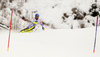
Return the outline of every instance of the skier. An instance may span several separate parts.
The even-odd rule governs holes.
[[[33,28],[34,30],[36,26],[39,22],[41,24],[43,31],[44,29],[43,24],[39,18],[39,14],[37,14],[36,14],[34,19],[33,17],[32,23],[30,20],[31,23],[28,27],[20,31],[21,33],[28,32],[33,32]]]

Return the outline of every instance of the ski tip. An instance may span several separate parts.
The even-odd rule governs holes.
[[[7,51],[9,51],[9,48],[7,48]]]
[[[93,50],[93,53],[95,53],[95,50]]]

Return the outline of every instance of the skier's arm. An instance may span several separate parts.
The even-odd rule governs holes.
[[[30,20],[26,19],[23,17],[24,18],[19,18],[21,19],[28,22],[32,22]]]
[[[24,21],[31,22],[31,21],[27,19],[23,19]]]
[[[45,30],[43,24],[41,20],[40,19],[40,23],[41,25],[43,30]]]

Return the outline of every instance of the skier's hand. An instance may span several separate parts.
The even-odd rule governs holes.
[[[42,27],[43,31],[45,30],[44,27]]]

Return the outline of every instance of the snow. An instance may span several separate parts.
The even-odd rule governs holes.
[[[8,7],[1,10],[0,11],[0,22],[8,26],[9,26],[10,22],[11,14],[11,10],[9,9],[14,9],[13,14],[12,29],[20,29],[18,30],[12,30],[11,34],[10,49],[8,53],[7,50],[7,46],[8,40],[9,30],[0,30],[0,57],[99,57],[100,55],[100,35],[99,37],[100,31],[99,33],[100,27],[98,29],[97,42],[96,49],[96,53],[93,54],[93,49],[95,33],[95,27],[93,27],[92,23],[96,24],[96,18],[98,17],[92,17],[89,15],[88,15],[83,19],[85,20],[74,20],[74,15],[71,10],[72,8],[77,7],[80,11],[84,12],[89,13],[89,9],[94,2],[94,0],[68,0],[70,1],[64,0],[29,0],[25,3],[20,4],[19,1],[20,0],[17,0],[10,3],[6,6]],[[17,33],[22,29],[23,29],[29,25],[29,23],[22,20],[22,19],[19,18],[24,16],[24,17],[30,20],[32,20],[36,13],[39,13],[40,15],[40,19],[44,22],[50,25],[51,26],[48,26],[44,25],[45,29],[45,31],[42,31],[42,29],[40,25],[37,25],[36,29],[32,31],[35,31],[31,33]],[[67,22],[63,22],[62,15],[63,17],[63,13],[66,13],[70,16],[64,20]],[[79,29],[81,24],[85,24],[86,29]],[[20,10],[22,14],[21,15],[17,13],[17,10]],[[48,29],[52,26],[57,29]],[[98,6],[100,3],[100,1],[98,1]],[[88,19],[90,22],[89,24],[87,21]],[[35,11],[37,12],[33,13],[31,13],[33,12]],[[32,14],[33,14],[33,16],[32,18]],[[0,29],[2,29],[1,26]],[[73,30],[71,29],[72,27],[73,29]],[[100,26],[100,23],[98,23],[99,24]],[[0,5],[1,7],[1,3]]]
[[[80,21],[77,20],[77,21],[72,20],[74,19],[73,15],[71,15],[72,11],[70,10],[75,7],[76,7],[83,12],[89,13],[89,9],[94,2],[94,0],[76,0],[78,1],[74,0],[69,0],[71,1],[63,0],[44,0],[40,2],[39,1],[41,0],[31,0],[29,1],[27,2],[29,3],[25,3],[23,7],[23,8],[27,9],[31,11],[39,11],[37,13],[41,14],[40,15],[40,19],[44,21],[45,23],[49,23],[49,24],[54,26],[55,28],[60,29],[67,29],[65,28],[69,29],[70,27],[70,30],[72,25],[74,29],[76,28],[80,28]],[[65,23],[63,23],[62,19],[63,13],[66,13],[71,16],[68,18],[67,17],[67,22]],[[86,24],[87,22],[86,23],[83,19],[83,24],[84,22],[86,27],[94,26],[90,23],[91,24]],[[89,16],[91,17],[87,19],[89,19],[93,17]],[[95,17],[94,22],[96,19]],[[99,5],[99,0],[98,3]],[[53,7],[55,8],[52,8]]]
[[[12,29],[16,29],[21,30],[21,29],[26,27],[30,24],[22,20],[19,19],[24,16],[26,19],[32,20],[33,17],[35,17],[35,14],[38,13],[40,14],[40,19],[44,22],[48,24],[50,24],[50,26],[44,26],[50,28],[52,27],[52,25],[57,29],[71,29],[72,26],[74,28],[72,29],[80,28],[80,26],[81,22],[77,20],[78,21],[74,20],[74,15],[72,13],[71,9],[76,7],[77,8],[82,12],[87,12],[85,13],[89,14],[89,10],[91,6],[94,2],[94,0],[76,0],[78,1],[74,0],[68,0],[70,1],[64,0],[41,0],[43,1],[39,0],[29,0],[25,3],[26,2],[21,2],[21,1],[26,1],[24,0],[18,1],[20,0],[15,0],[11,3],[5,3],[7,4],[7,8],[5,8],[1,10],[0,11],[0,22],[3,21],[2,23],[7,24],[9,25],[11,16],[10,17],[11,11],[10,9],[13,9],[14,10],[13,15],[13,22]],[[97,18],[93,18],[92,21],[90,21],[92,23],[87,23],[87,20],[83,20],[82,23],[84,23],[86,28],[88,27],[92,27],[91,26],[93,27],[92,22],[93,23],[95,23],[96,19]],[[63,21],[62,17],[64,13],[67,13],[69,16],[69,18],[65,18],[66,22],[63,22]],[[90,19],[89,20],[93,17],[91,16],[90,16],[87,18],[87,15],[85,18]],[[22,14],[18,14],[17,10],[18,12],[18,10],[21,11]],[[100,1],[98,1],[98,6],[99,8]],[[33,12],[35,13],[32,13]]]
[[[0,57],[99,57],[100,55],[100,37],[99,33],[100,35],[99,29],[100,31],[100,27],[98,27],[97,42],[96,48],[96,52],[94,54],[93,52],[93,48],[95,33],[95,28],[93,27],[89,28],[83,29],[66,29],[68,30],[64,29],[59,29],[55,30],[51,29],[46,29],[45,31],[39,30],[41,31],[35,31],[31,33],[18,33],[18,32],[13,30],[11,33],[10,48],[9,52],[7,52],[7,48],[8,36],[8,32],[9,34],[8,30],[3,31],[3,30],[1,31],[0,29]]]

